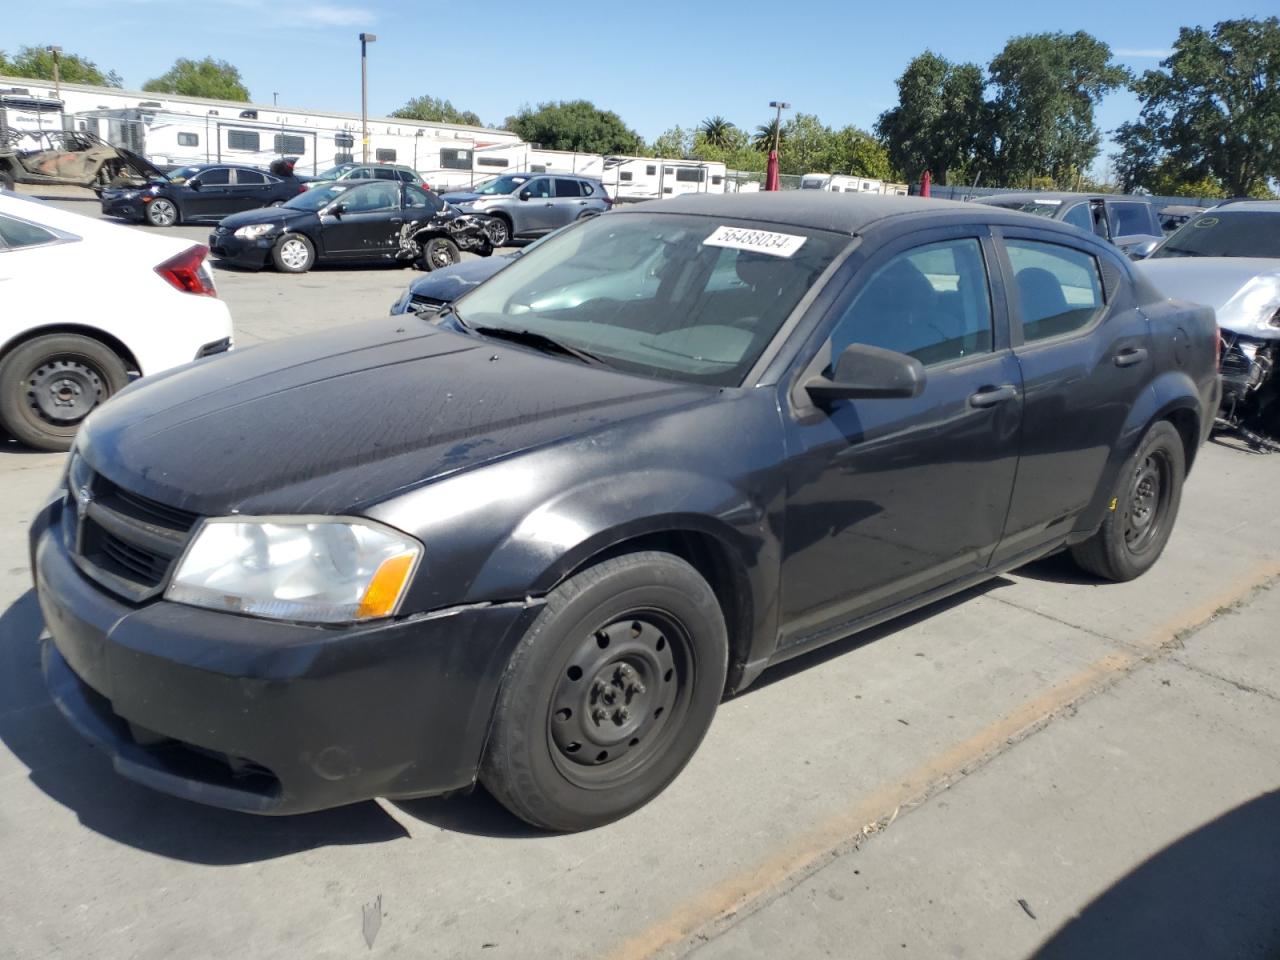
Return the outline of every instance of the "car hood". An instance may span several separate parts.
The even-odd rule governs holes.
[[[399,317],[276,342],[188,365],[131,386],[89,417],[76,442],[90,465],[120,486],[156,501],[205,515],[300,513],[352,514],[404,490],[515,453],[705,399],[709,390],[640,378],[435,326],[414,318]]]
[[[439,195],[441,199],[448,203],[455,204],[468,203],[480,199],[480,195],[472,192],[450,192]]]
[[[282,206],[280,207],[269,207],[239,212],[228,216],[219,221],[219,226],[233,230],[243,226],[262,223],[283,224],[316,215],[314,211],[302,210]]]
[[[437,269],[414,280],[409,287],[411,294],[430,298],[444,302],[450,302],[495,274],[520,254],[511,254],[472,259],[449,267]]]
[[[1269,320],[1280,306],[1280,260],[1261,258],[1161,257],[1136,262],[1135,268],[1166,296],[1214,307],[1219,326],[1240,333],[1269,338],[1280,338],[1280,328],[1270,326]]]

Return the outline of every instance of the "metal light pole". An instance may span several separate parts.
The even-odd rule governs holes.
[[[790,103],[782,101],[771,101],[769,105],[776,109],[775,127],[774,131],[773,146],[770,152],[767,166],[765,191],[776,191],[780,190],[779,175],[779,164],[778,151],[780,139],[781,111],[790,108]]]
[[[48,47],[48,49],[52,56],[53,66],[53,72],[55,87],[55,95],[57,99],[61,100],[60,87],[60,56],[62,49],[59,45],[53,45]]]
[[[361,46],[361,97],[362,137],[362,162],[367,163],[369,159],[369,142],[367,122],[367,44],[376,41],[376,35],[367,33],[360,33],[359,38]]]

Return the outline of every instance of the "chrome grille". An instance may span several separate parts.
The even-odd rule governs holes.
[[[75,561],[83,572],[109,590],[131,601],[138,602],[157,595],[163,590],[172,567],[185,548],[192,530],[200,518],[197,514],[156,502],[121,488],[104,476],[90,471],[74,462],[68,476],[68,509],[75,512],[68,538]]]

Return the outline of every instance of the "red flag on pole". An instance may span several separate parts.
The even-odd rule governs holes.
[[[769,154],[766,174],[765,191],[776,191],[780,190],[779,179],[779,165],[778,154],[776,150],[771,150]]]
[[[922,176],[921,187],[921,196],[926,197],[931,197],[931,172],[926,170]]]

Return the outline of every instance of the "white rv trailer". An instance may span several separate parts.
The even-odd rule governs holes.
[[[801,177],[800,189],[814,189],[837,193],[859,193],[873,195],[908,195],[908,185],[888,182],[879,179],[837,174],[807,173]]]
[[[603,180],[605,187],[618,200],[637,200],[682,195],[692,193],[725,193],[726,167],[720,162],[629,156],[609,156],[604,159],[605,173]]]

